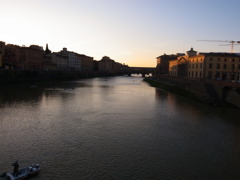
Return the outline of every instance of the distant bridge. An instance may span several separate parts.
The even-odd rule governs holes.
[[[124,74],[128,74],[126,75],[131,76],[133,74],[141,74],[143,78],[144,77],[147,76],[145,75],[154,74],[156,72],[156,68],[150,67],[128,67],[122,70],[123,75]]]

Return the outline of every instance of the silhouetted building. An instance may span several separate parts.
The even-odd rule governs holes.
[[[97,72],[98,70],[98,61],[97,60],[93,60],[93,71]]]
[[[3,68],[3,62],[5,54],[5,42],[0,41],[0,68]]]
[[[51,54],[51,52],[48,47],[48,44],[46,44],[45,54],[47,55]]]
[[[7,69],[23,70],[24,68],[24,60],[25,62],[24,52],[23,48],[17,45],[9,44],[8,43],[5,47],[5,51],[4,64],[4,68]]]
[[[55,52],[51,54],[51,56],[52,62],[56,64],[56,70],[63,71],[67,71],[68,69],[68,56],[60,52],[56,53]]]
[[[45,55],[47,54],[44,54],[43,59],[43,70],[46,71],[53,71],[57,70],[57,66],[55,62],[53,60],[51,54]]]
[[[24,68],[25,70],[36,71],[42,71],[43,69],[43,58],[44,52],[43,47],[36,45],[32,45],[28,47],[22,47],[24,52]]]
[[[92,73],[93,71],[94,66],[93,63],[93,57],[91,57],[84,55],[80,54],[80,56],[78,53],[78,58],[80,59],[81,63],[81,72],[86,73]]]
[[[104,73],[111,74],[117,73],[120,68],[118,64],[113,60],[108,57],[109,56],[104,56],[98,63],[98,70],[100,73]]]
[[[43,70],[46,71],[53,71],[57,70],[57,66],[56,63],[52,58],[52,54],[48,47],[48,44],[46,44],[46,48],[44,52],[43,59]]]
[[[80,71],[81,69],[81,60],[78,55],[77,53],[73,52],[67,50],[67,48],[63,48],[63,50],[59,53],[63,53],[62,54],[67,56],[68,58],[68,70],[75,71]]]
[[[93,60],[93,57],[87,56],[83,54],[79,54],[71,51],[68,51],[66,47],[61,51],[52,53],[47,44],[46,43],[46,48],[44,51],[43,47],[36,45],[32,45],[28,47],[9,44],[6,45],[5,42],[0,42],[0,68],[5,69],[13,69],[19,71],[63,71],[74,71],[81,72],[86,74],[91,73],[98,71],[106,73],[114,74],[120,72],[122,68],[122,64],[118,63],[106,56],[103,57],[102,60],[98,61]]]
[[[116,74],[117,73],[121,72],[122,68],[123,65],[121,63],[115,62],[114,66],[114,70]]]

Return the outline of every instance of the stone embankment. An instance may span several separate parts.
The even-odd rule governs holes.
[[[235,85],[232,83],[220,82],[214,81],[198,80],[194,80],[182,78],[176,78],[165,76],[161,77],[155,78],[154,77],[150,78],[145,78],[144,80],[148,82],[151,86],[162,88],[183,96],[203,102],[218,106],[225,106],[236,107],[240,108],[240,85],[239,83]]]

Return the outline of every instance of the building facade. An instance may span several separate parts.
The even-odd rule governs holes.
[[[9,44],[7,44],[5,48],[5,53],[4,64],[4,68],[6,69],[10,69],[21,70],[25,68],[23,68],[24,60],[24,53],[23,48],[17,45]]]
[[[32,45],[28,47],[24,46],[20,46],[11,44],[6,44],[0,41],[0,69],[12,69],[18,71],[75,71],[85,73],[87,74],[90,73],[104,72],[114,74],[119,72],[122,68],[122,64],[118,63],[106,56],[105,56],[99,61],[95,61],[93,57],[88,56],[67,50],[67,48],[63,48],[60,52],[51,52],[48,47],[48,44],[46,44],[46,50],[43,49],[43,47],[36,45]]]
[[[101,73],[115,73],[114,67],[115,63],[115,61],[111,59],[107,56],[104,56],[98,63],[98,71]]]
[[[21,47],[23,48],[24,58],[23,66],[24,70],[33,71],[42,71],[43,69],[43,58],[44,52],[43,47],[36,45],[32,45],[28,47]]]
[[[71,51],[68,51],[67,48],[63,48],[63,49],[60,53],[67,56],[68,58],[68,70],[73,71],[80,71],[81,69],[81,59],[79,58],[79,54],[76,53]]]
[[[170,60],[174,60],[179,56],[177,55],[167,55],[165,54],[156,58],[157,59],[157,63],[156,70],[158,74],[169,74],[169,62]]]
[[[86,73],[92,73],[94,68],[93,59],[93,57],[85,56],[87,55],[78,54],[78,57],[81,61],[81,72]]]
[[[53,60],[51,54],[44,54],[43,59],[43,71],[56,71],[57,69],[56,61],[55,63]]]
[[[61,71],[67,71],[68,69],[68,56],[62,53],[59,53],[55,52],[51,54],[51,58],[52,62],[56,64],[56,70]]]
[[[3,62],[5,54],[5,42],[0,41],[0,68],[3,68]]]
[[[230,53],[199,53],[197,54],[192,48],[191,50],[187,52],[187,55],[179,57],[175,60],[169,61],[169,75],[172,76],[177,76],[190,78],[195,79],[200,79],[223,80],[230,80],[234,81],[239,80],[240,76],[240,54]]]

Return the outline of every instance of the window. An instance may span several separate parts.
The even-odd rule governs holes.
[[[225,57],[224,62],[227,62],[227,59]]]
[[[235,62],[235,60],[236,59],[232,58],[232,62]]]
[[[196,68],[198,68],[198,64],[196,64]]]
[[[223,64],[223,69],[227,69],[227,64]]]
[[[222,61],[221,60],[221,58],[218,58],[218,62]]]
[[[210,57],[210,61],[214,60],[212,59],[214,58]]]
[[[198,72],[196,72],[195,75],[195,77],[198,77]]]
[[[240,64],[238,64],[238,68],[240,71]]]
[[[217,67],[217,69],[220,69],[220,64],[218,62]]]
[[[235,64],[232,64],[231,67],[233,71],[235,68]]]
[[[209,71],[208,74],[208,78],[211,79],[212,77],[212,71]]]
[[[209,69],[212,69],[212,63],[209,63]]]
[[[200,68],[202,68],[202,62],[200,65]]]
[[[199,76],[201,79],[202,74],[201,70],[200,72],[200,76]]]

